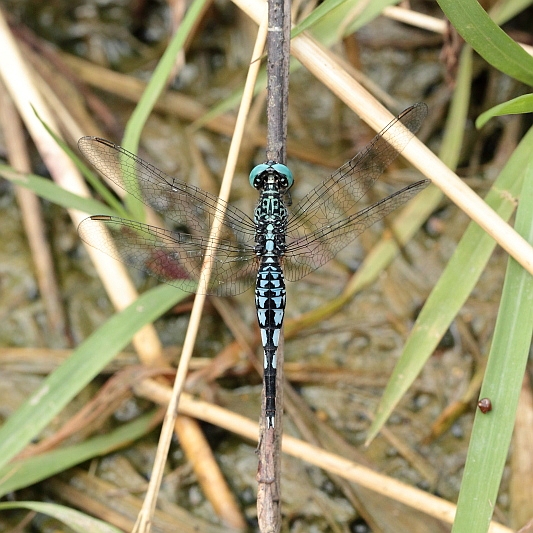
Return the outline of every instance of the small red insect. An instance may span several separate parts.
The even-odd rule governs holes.
[[[484,398],[480,400],[479,399],[478,406],[479,408],[483,414],[485,414],[492,410],[492,404],[489,398]]]

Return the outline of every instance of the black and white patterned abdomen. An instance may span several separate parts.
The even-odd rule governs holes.
[[[277,357],[277,351],[279,343],[280,333],[283,322],[286,299],[286,293],[283,273],[277,257],[265,257],[262,261],[258,272],[255,295],[257,314],[264,352],[264,375],[266,406],[266,413],[267,427],[274,427]]]

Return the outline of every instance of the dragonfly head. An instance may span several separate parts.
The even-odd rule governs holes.
[[[277,184],[279,190],[283,192],[287,190],[292,186],[294,181],[292,173],[288,167],[282,164],[271,161],[267,161],[266,163],[258,165],[252,169],[249,179],[251,185],[258,190],[263,189],[267,183]]]

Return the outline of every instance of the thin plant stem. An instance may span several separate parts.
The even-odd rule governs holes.
[[[195,299],[172,392],[163,424],[151,478],[143,506],[139,514],[134,531],[141,532],[149,532],[153,515],[174,428],[180,396],[185,381],[199,326],[205,300],[205,294],[212,268],[212,255],[205,259],[200,276],[198,293]],[[217,209],[217,215],[214,220],[209,239],[213,244],[218,241],[224,215],[224,206],[228,200],[238,154],[243,136],[244,127],[253,95],[253,89],[260,65],[260,61],[252,61],[250,67],[231,145],[221,187]],[[252,57],[255,59],[261,55],[266,38],[266,21],[259,29]]]
[[[267,110],[267,137],[266,156],[268,161],[274,161],[285,164],[286,159],[287,120],[290,53],[291,7],[290,0],[269,0],[268,5]],[[281,530],[281,449],[283,398],[283,376],[284,346],[282,329],[276,353],[276,395],[275,399],[276,411],[274,427],[268,427],[265,417],[266,411],[266,393],[264,387],[262,397],[259,448],[258,485],[257,506],[259,530],[263,532],[276,532]]]

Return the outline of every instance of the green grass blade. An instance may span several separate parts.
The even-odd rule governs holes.
[[[150,80],[138,104],[132,114],[127,124],[123,140],[123,146],[132,152],[136,153],[138,146],[141,133],[147,120],[153,109],[155,103],[162,93],[165,88],[170,75],[174,67],[177,54],[182,48],[191,30],[194,26],[204,7],[206,0],[194,0],[188,9],[184,18],[178,30],[173,37],[152,75]]]
[[[349,0],[326,0],[319,5],[306,17],[291,30],[291,39],[314,26],[330,13],[333,10]]]
[[[511,440],[522,382],[529,354],[533,329],[533,277],[520,266],[513,258],[509,258],[497,320],[480,396],[491,399],[493,410],[485,414],[478,410],[475,417],[458,503],[457,512],[452,533],[485,533],[489,526]],[[533,210],[533,158],[530,157],[525,174],[524,183],[517,212],[515,228],[528,242],[533,243],[533,226],[531,214]]]
[[[61,448],[22,460],[15,460],[0,469],[0,498],[8,493],[34,484],[66,470],[87,460],[107,454],[128,444],[145,435],[153,429],[154,415],[157,411],[153,411],[140,417],[134,421],[123,425],[112,432],[89,439],[81,443]]]
[[[492,117],[510,114],[520,114],[533,112],[533,94],[527,94],[495,106],[481,114],[476,120],[476,128],[481,129]]]
[[[291,31],[291,39],[306,29],[311,29],[313,37],[329,48],[334,44],[339,42],[343,36],[338,34],[339,27],[344,26],[346,18],[358,3],[357,1],[341,0],[331,0],[331,3],[327,1],[320,5]],[[386,6],[397,4],[399,0],[376,0],[367,3],[365,8],[361,11],[351,24],[345,28],[344,35],[351,34],[378,16]],[[208,112],[198,119],[190,126],[192,130],[198,129],[218,116],[237,107],[242,95],[242,87],[231,93],[228,97],[211,108]],[[254,95],[266,87],[266,73],[263,67],[259,74],[254,91]],[[290,63],[290,72],[299,69],[302,65],[292,57]]]
[[[336,24],[345,28],[345,30],[342,35],[339,35],[338,30],[334,33],[339,39],[347,36],[357,31],[362,27],[366,25],[381,14],[384,9],[389,6],[398,4],[400,0],[375,0],[377,1],[367,2],[365,8],[352,20],[350,24],[346,25],[345,22],[347,16],[351,16],[350,12],[343,13]],[[313,33],[326,38],[327,27],[323,28],[318,27]],[[330,26],[329,31],[333,32],[335,28]]]
[[[471,222],[447,266],[420,313],[406,343],[402,354],[393,372],[376,412],[375,418],[369,431],[368,441],[373,439],[403,395],[414,381],[473,289],[484,269],[496,245],[495,241],[475,223]],[[484,200],[505,220],[509,219],[515,208],[514,200],[519,194],[524,174],[524,170],[531,156],[531,146],[533,142],[533,127],[521,141]]]
[[[105,214],[121,216],[121,213],[118,213],[106,205],[96,200],[79,196],[59,186],[50,180],[36,175],[19,173],[9,166],[4,165],[0,165],[0,175],[4,178],[19,186],[24,187],[34,192],[42,198],[68,209],[72,208],[90,214]]]
[[[443,299],[447,296],[447,292],[439,292],[433,295],[438,289],[438,283],[421,312],[409,337],[399,360],[383,394],[379,404],[367,438],[367,444],[374,438],[433,351],[440,338],[435,339],[433,329],[439,325],[434,322],[445,315],[439,313]],[[472,51],[471,47],[465,47],[461,54],[460,62],[455,91],[448,116],[440,154],[441,159],[451,168],[455,168],[459,157],[464,133],[464,125],[467,114],[472,74]],[[443,194],[431,187],[421,193],[413,202],[419,201],[423,194],[428,197],[429,203],[433,210],[437,207]],[[447,328],[449,323],[444,321],[444,325],[443,334]],[[433,304],[439,311],[433,311]]]
[[[372,440],[376,435],[404,394],[414,381],[466,300],[480,277],[496,245],[495,241],[476,224],[471,222],[456,249],[446,268],[422,309],[411,332],[386,388],[369,431],[367,441]],[[521,141],[484,200],[505,220],[509,219],[515,207],[511,199],[518,196],[524,173],[524,169],[531,155],[531,145],[533,141],[533,128]]]
[[[22,508],[45,514],[54,518],[62,522],[73,530],[78,533],[122,533],[122,530],[108,524],[78,511],[57,504],[27,501],[0,503],[0,510],[18,509]]]
[[[494,23],[486,12],[476,0],[438,0],[439,5],[454,27],[470,46],[490,64],[502,72],[529,85],[533,85],[533,58],[505,33],[498,25]]]
[[[188,128],[192,131],[196,131],[212,120],[225,113],[237,108],[242,98],[244,87],[242,86],[231,93],[228,97],[213,106],[202,116],[193,122]],[[266,72],[263,66],[258,74],[254,88],[254,95],[257,95],[260,91],[265,89],[266,85]],[[290,62],[291,71],[296,62],[291,57]]]
[[[460,56],[459,69],[456,83],[456,87],[446,122],[443,140],[441,146],[439,156],[444,163],[451,169],[456,169],[461,153],[461,149],[464,138],[464,126],[468,112],[470,101],[470,91],[472,79],[473,57],[472,48],[467,45],[463,47]]]
[[[116,215],[122,217],[128,217],[128,214],[121,203],[107,187],[87,166],[79,157],[77,153],[71,150],[69,146],[43,121],[33,106],[32,107],[38,119],[49,134],[74,163],[86,180],[113,210]],[[95,213],[84,211],[91,214],[109,214],[106,212]]]
[[[312,30],[314,37],[319,39],[324,45],[329,46],[343,37],[356,31],[369,22],[381,14],[386,7],[397,4],[400,0],[376,0],[372,2],[367,2],[363,9],[357,13],[357,17],[349,25],[343,24],[348,16],[357,9],[358,5],[363,3],[359,1],[339,0],[326,0],[311,12],[308,16],[295,26],[291,32],[291,38],[295,37],[299,34],[306,30]],[[338,31],[341,26],[345,30],[342,35],[338,35]]]
[[[0,467],[4,466],[32,440],[37,437],[40,432],[62,408],[108,364],[116,354],[126,346],[137,331],[146,324],[151,322],[184,297],[185,293],[171,286],[161,285],[145,293],[124,310],[116,314],[81,344],[57,370],[47,377],[39,388],[4,424],[0,429]]]
[[[184,18],[178,30],[173,37],[152,75],[150,80],[139,102],[127,123],[122,145],[133,153],[137,153],[141,133],[148,118],[152,111],[157,100],[165,88],[170,75],[174,67],[177,54],[182,48],[190,32],[195,26],[196,20],[201,14],[207,0],[194,0],[188,9]],[[144,220],[144,207],[140,202],[128,194],[126,202],[128,209],[139,220]]]
[[[503,2],[496,2],[489,11],[490,17],[499,25],[503,24],[523,11],[533,4],[533,0],[507,0]]]

